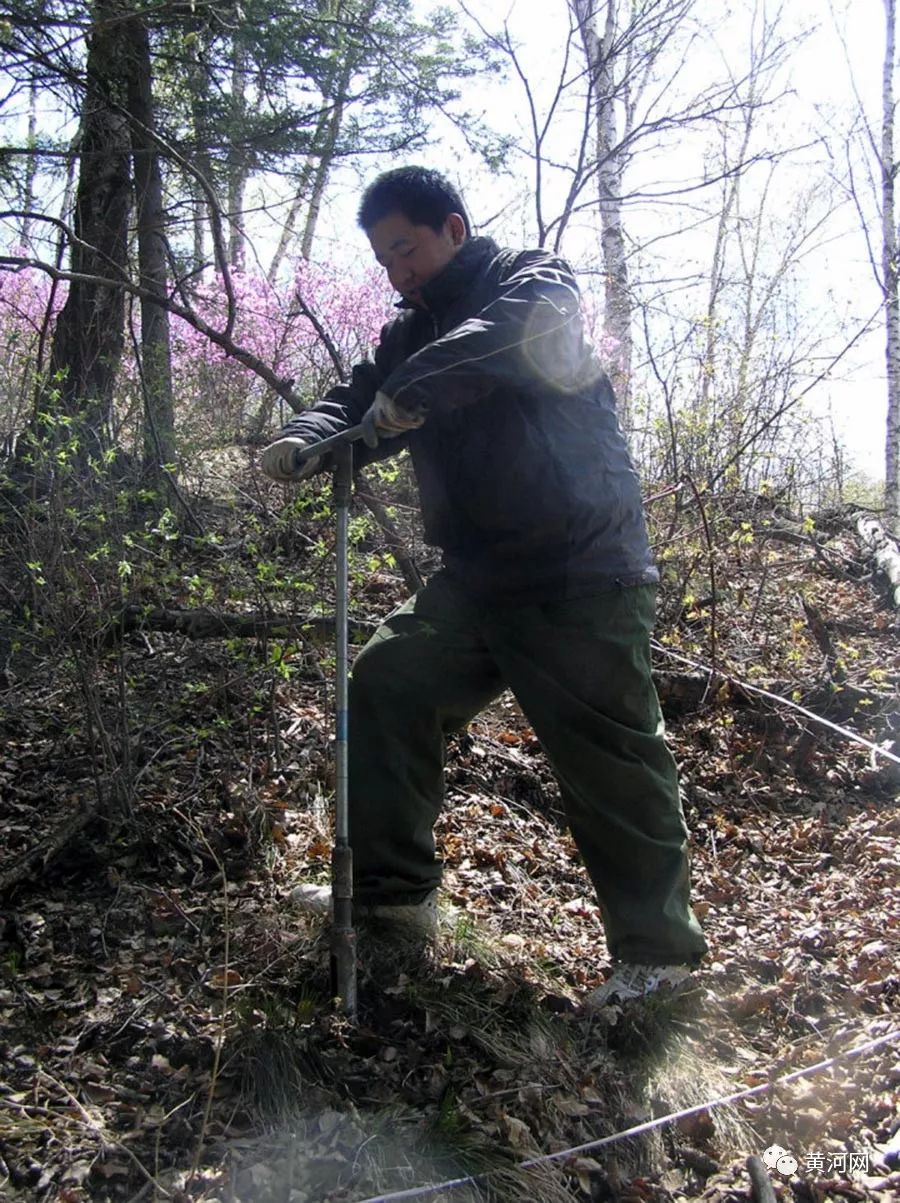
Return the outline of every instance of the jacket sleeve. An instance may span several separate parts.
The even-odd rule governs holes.
[[[281,437],[297,437],[313,444],[360,423],[389,372],[389,364],[395,359],[394,344],[399,338],[396,321],[384,326],[372,361],[365,361],[354,366],[349,380],[332,388],[320,402],[290,420],[281,431]],[[361,440],[354,444],[354,466],[358,468],[399,453],[407,445],[409,436],[405,435],[386,440],[381,440],[376,448],[368,448]],[[330,452],[325,458],[320,471],[330,466]]]
[[[600,366],[583,333],[579,291],[572,271],[564,261],[540,250],[520,253],[495,288],[495,295],[481,310],[401,363],[379,387],[402,409],[421,414],[434,408],[451,409],[474,403],[501,386],[565,394],[584,386],[587,380],[601,374]]]

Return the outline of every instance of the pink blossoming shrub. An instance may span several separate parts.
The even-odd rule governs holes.
[[[298,295],[320,324],[345,370],[371,353],[383,324],[391,316],[391,293],[379,269],[354,275],[302,262],[289,289],[275,289],[261,276],[235,272],[236,320],[232,339],[282,376],[294,380],[293,389],[309,405],[318,400],[339,378],[337,368],[313,322],[301,312]],[[187,322],[173,315],[171,322],[172,362],[177,434],[189,444],[218,445],[272,432],[291,415],[264,382]],[[19,433],[30,418],[40,335],[52,298],[52,311],[44,357],[47,361],[53,317],[64,304],[66,289],[58,285],[54,293],[48,277],[39,271],[0,272],[0,353],[5,370],[0,378],[0,441]],[[134,340],[129,334],[118,378],[116,411],[117,435],[123,446],[139,446],[141,403],[140,374],[134,361]],[[198,316],[217,329],[224,329],[227,311],[224,287],[220,281],[199,291],[193,303]],[[130,301],[130,328],[139,337],[139,302]]]
[[[49,349],[49,334],[52,330],[52,318],[62,306],[67,292],[59,285],[54,293],[49,278],[43,273],[26,269],[18,272],[0,272],[0,362],[3,368],[0,378],[0,442],[8,443],[22,430],[30,415],[34,397],[35,373],[41,331],[47,323],[48,337],[45,355]],[[53,310],[48,324],[48,306]]]
[[[339,378],[335,355],[345,370],[372,352],[382,326],[391,314],[391,295],[380,271],[371,270],[357,278],[303,261],[288,292],[274,288],[262,277],[236,272],[232,280],[238,309],[233,339],[284,378],[293,380],[293,391],[307,404],[314,404]],[[173,318],[172,338],[178,430],[191,441],[221,444],[272,431],[291,415],[288,409],[259,378],[182,319]],[[221,330],[226,323],[227,301],[221,281],[198,294],[195,306],[202,319]],[[333,357],[312,320],[303,313],[303,306],[313,314],[335,351]]]
[[[345,372],[372,353],[384,323],[394,316],[393,295],[381,269],[374,267],[352,272],[301,261],[289,288],[271,286],[263,276],[235,272],[232,281],[237,308],[232,341],[251,352],[283,378],[292,379],[294,392],[308,405],[314,404],[339,380],[336,358]],[[287,405],[256,375],[184,320],[172,315],[171,331],[176,431],[185,449],[223,445],[272,435],[291,415]],[[0,380],[0,441],[20,432],[31,414],[39,338],[49,304],[55,315],[65,300],[65,287],[53,288],[44,273],[28,270],[0,273],[0,351],[5,369]],[[125,353],[118,378],[116,411],[117,437],[122,447],[139,448],[142,410],[141,385],[133,350],[140,328],[139,302],[132,299]],[[221,279],[198,290],[193,302],[197,314],[212,327],[223,331],[227,317],[226,293]],[[594,295],[586,292],[583,297],[586,324],[603,358],[610,356],[601,334],[600,308]],[[330,342],[330,349],[303,308],[311,312]]]

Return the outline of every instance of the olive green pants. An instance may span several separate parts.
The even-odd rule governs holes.
[[[655,586],[635,586],[576,600],[513,607],[476,603],[440,573],[385,621],[355,660],[349,691],[349,801],[356,895],[361,902],[412,903],[439,884],[442,866],[436,856],[433,827],[442,806],[446,735],[458,730],[509,687],[531,723],[556,773],[571,830],[597,893],[612,957],[649,964],[697,962],[707,947],[690,908],[686,829],[680,804],[674,760],[664,741],[662,718],[650,671],[649,638],[655,614]]]

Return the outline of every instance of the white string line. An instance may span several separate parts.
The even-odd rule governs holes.
[[[736,1103],[831,1068],[841,1061],[870,1052],[885,1044],[900,1038],[900,1028],[853,1048],[843,1051],[828,1059],[764,1083],[650,1120],[603,1138],[556,1152],[516,1163],[508,1169],[523,1170],[600,1149],[622,1140],[642,1135],[670,1123],[719,1107]],[[466,1185],[477,1185],[500,1170],[490,1170],[482,1173],[381,1195],[368,1197],[356,1203],[387,1203],[391,1201],[418,1198],[444,1190],[450,1190]]]
[[[576,287],[558,281],[546,282],[567,289],[575,301],[575,310],[566,320],[551,328],[541,330],[499,347],[495,347],[482,354],[456,360],[427,372],[406,382],[392,396],[395,401],[403,392],[414,386],[419,385],[424,381],[466,365],[482,361],[507,351],[524,346],[528,343],[553,334],[565,328],[580,318],[580,301]],[[567,313],[566,309],[559,305],[550,296],[539,296],[539,302],[548,304],[557,312]],[[452,329],[434,342],[441,341],[453,333]],[[516,299],[504,294],[497,301]],[[433,342],[421,350],[425,351],[434,346]],[[538,301],[531,302],[532,307],[536,307]]]
[[[652,639],[651,644],[654,649],[695,668],[702,670],[732,683],[750,692],[758,694],[782,705],[788,706],[814,721],[829,728],[850,740],[868,748],[874,753],[900,764],[900,757],[881,745],[876,744],[857,733],[833,722],[813,712],[790,699],[744,681],[730,674],[678,653]]]

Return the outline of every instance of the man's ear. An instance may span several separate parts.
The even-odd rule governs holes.
[[[455,246],[461,246],[466,240],[467,236],[465,222],[463,218],[460,214],[454,212],[448,215],[445,226],[448,231]]]

